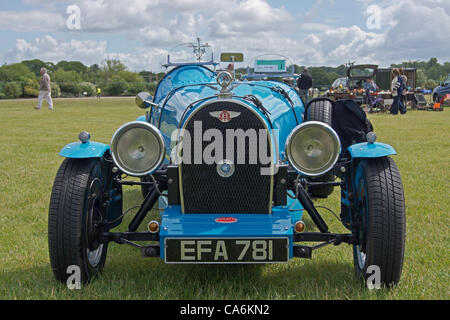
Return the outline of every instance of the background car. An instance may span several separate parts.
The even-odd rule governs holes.
[[[341,100],[352,99],[360,105],[366,102],[365,91],[363,87],[364,83],[367,79],[373,79],[379,66],[375,65],[364,64],[362,65],[354,65],[349,67],[347,71],[347,77],[342,77],[335,80],[332,85],[330,89],[327,93],[327,97],[337,100]]]
[[[436,87],[433,91],[433,101],[437,103],[441,101],[446,94],[450,94],[450,74],[449,74],[446,80],[439,85],[441,86]]]

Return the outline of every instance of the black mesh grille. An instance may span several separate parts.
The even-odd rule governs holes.
[[[190,151],[192,164],[182,163],[181,168],[181,179],[184,207],[184,213],[242,213],[265,214],[271,213],[271,194],[272,176],[261,174],[261,168],[269,168],[270,164],[261,165],[259,155],[256,164],[250,164],[249,146],[250,140],[245,138],[245,164],[237,164],[237,148],[234,148],[234,159],[227,159],[234,163],[235,171],[230,177],[223,177],[218,173],[217,164],[207,165],[202,160],[202,164],[194,164],[194,142],[192,137],[192,147]],[[250,110],[236,103],[224,101],[218,101],[204,107],[193,116],[184,128],[194,137],[194,125],[195,121],[201,121],[203,132],[211,128],[220,130],[223,136],[224,156],[220,155],[219,159],[226,159],[226,147],[227,143],[226,129],[241,129],[245,132],[250,129],[254,129],[257,133],[261,129],[266,129],[261,119]],[[210,114],[225,111],[232,113],[237,111],[240,115],[225,123]],[[202,151],[212,143],[207,141],[202,143]],[[266,146],[266,155],[270,155],[270,145],[267,141]],[[263,147],[257,138],[258,150]],[[235,137],[235,147],[238,141]]]

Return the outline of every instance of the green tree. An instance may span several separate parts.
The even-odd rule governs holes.
[[[119,72],[124,71],[127,69],[125,65],[121,62],[118,60],[111,59],[113,60],[106,60],[105,64],[103,68],[103,73],[105,78],[105,82],[107,82],[112,79],[113,76],[118,74]]]
[[[25,81],[29,79],[36,79],[35,75],[25,64],[21,63],[14,63],[16,64],[5,65],[1,67],[0,68],[0,81]]]
[[[96,84],[102,86],[104,86],[105,82],[105,75],[104,77],[103,71],[98,64],[94,64],[89,67],[85,73],[83,77],[84,80],[88,82]]]
[[[30,71],[34,73],[36,77],[40,77],[40,71],[42,67],[46,67],[48,70],[47,66],[48,67],[46,63],[41,60],[37,59],[33,59],[35,60],[30,60],[22,61],[22,65],[23,64],[28,67]]]
[[[424,87],[425,83],[427,80],[427,78],[423,69],[417,69],[416,76],[416,86],[419,87]]]
[[[121,95],[125,93],[128,89],[129,87],[128,83],[119,77],[120,76],[114,75],[108,83],[105,89],[108,94],[111,95]]]
[[[81,76],[87,71],[88,67],[85,66],[82,62],[78,61],[61,61],[56,64],[56,68],[58,69],[62,69],[66,71],[73,71],[77,73]]]
[[[63,69],[59,68],[61,69],[58,69],[54,72],[51,75],[52,80],[61,84],[64,83],[73,83],[77,84],[82,82],[82,78],[78,72],[74,71],[67,71]]]
[[[96,87],[94,84],[87,82],[82,82],[80,85],[81,93],[86,96],[92,96],[94,95],[96,91]]]
[[[144,78],[137,73],[124,70],[125,71],[119,71],[117,74],[120,78],[129,83],[140,83],[145,82]]]
[[[24,96],[31,97],[36,97],[39,95],[39,91],[40,87],[38,82],[37,80],[29,79],[24,83],[23,90],[23,92]]]
[[[21,97],[23,94],[23,89],[20,83],[14,82],[10,82],[6,83],[3,89],[6,98],[13,99]]]

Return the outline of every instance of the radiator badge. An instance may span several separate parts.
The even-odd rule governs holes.
[[[238,221],[238,219],[231,217],[222,217],[215,219],[215,222],[220,223],[234,223]]]
[[[222,111],[213,112],[209,112],[211,116],[220,120],[221,122],[226,123],[230,122],[232,119],[237,117],[241,115],[241,113],[239,112],[233,112],[225,110]]]

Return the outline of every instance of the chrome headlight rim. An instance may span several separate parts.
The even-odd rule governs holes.
[[[166,152],[166,146],[165,141],[159,129],[155,126],[149,123],[141,121],[133,121],[124,124],[116,131],[112,137],[110,145],[111,152],[111,156],[113,160],[115,165],[124,173],[130,176],[141,177],[149,175],[153,173],[160,167],[163,162],[165,158]],[[139,172],[128,170],[116,156],[116,147],[118,139],[122,135],[130,129],[139,127],[143,128],[152,132],[156,137],[160,145],[161,152],[157,162],[152,167],[145,171]]]
[[[340,139],[338,135],[335,130],[325,123],[317,121],[309,121],[301,124],[294,128],[286,140],[285,153],[288,161],[291,166],[299,173],[309,177],[317,177],[322,176],[328,172],[334,167],[338,160],[341,152],[341,144]],[[291,143],[294,137],[298,134],[300,130],[308,126],[315,126],[313,125],[321,127],[330,133],[335,142],[337,151],[334,156],[333,159],[325,169],[318,172],[310,173],[312,172],[307,172],[301,168],[299,168],[294,164],[298,163],[292,158],[292,154],[291,152],[292,148]]]

